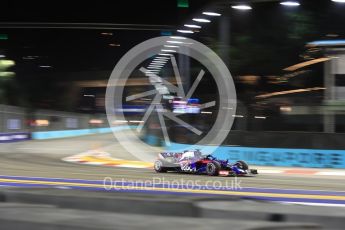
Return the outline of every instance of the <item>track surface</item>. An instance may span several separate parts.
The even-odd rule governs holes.
[[[138,160],[130,155],[119,145],[111,134],[100,134],[73,138],[38,141],[33,141],[5,144],[1,145],[0,150],[0,175],[5,176],[19,176],[27,178],[37,177],[48,178],[54,178],[75,179],[82,180],[87,183],[92,180],[103,181],[106,176],[114,181],[125,181],[129,182],[144,181],[149,181],[165,183],[174,182],[197,182],[198,185],[203,186],[212,181],[217,181],[217,185],[228,186],[229,182],[233,178],[219,177],[212,177],[196,175],[180,174],[173,173],[157,174],[151,169],[136,169],[86,165],[75,164],[62,161],[62,158],[94,149],[105,151],[111,154],[111,157],[129,160]],[[341,192],[345,191],[344,176],[326,176],[304,175],[266,174],[261,174],[255,177],[240,177],[241,181],[240,186],[245,189],[259,189],[266,188],[284,190],[298,190],[307,191],[314,190],[334,192]],[[343,193],[338,193],[342,195],[345,204],[345,198]]]

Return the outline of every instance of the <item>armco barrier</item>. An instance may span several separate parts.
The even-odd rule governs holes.
[[[120,131],[132,128],[132,126],[116,126],[118,127],[106,128],[97,128],[89,129],[69,130],[51,131],[33,132],[32,135],[32,139],[38,139],[42,140],[43,139],[47,139],[62,138],[79,136],[92,134],[103,133],[108,133],[112,132],[112,128],[115,131]]]
[[[272,166],[304,167],[321,168],[345,168],[345,150],[331,150],[309,149],[299,149],[277,148],[265,148],[245,147],[219,146],[212,155],[224,160],[228,159],[231,161],[244,160],[250,164]],[[206,147],[204,146],[190,145],[184,144],[172,143],[171,146],[167,147],[167,151],[173,151],[179,149],[189,149],[191,148],[196,149]]]

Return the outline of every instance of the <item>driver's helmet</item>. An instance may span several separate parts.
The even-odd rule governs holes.
[[[187,159],[191,159],[195,157],[195,152],[190,150],[186,150],[188,151],[184,151],[182,155],[181,159],[186,160]]]
[[[194,152],[195,157],[199,158],[202,157],[202,152],[198,149],[197,148]]]

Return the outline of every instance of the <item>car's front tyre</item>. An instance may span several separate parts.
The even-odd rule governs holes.
[[[243,170],[248,170],[249,168],[248,164],[244,161],[240,160],[238,161],[234,164],[238,166],[237,167]]]
[[[221,168],[220,164],[217,162],[214,161],[207,163],[206,167],[206,171],[207,175],[212,176],[218,176],[219,174],[219,172]]]

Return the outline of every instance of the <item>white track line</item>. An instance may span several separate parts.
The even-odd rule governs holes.
[[[340,207],[345,208],[345,204],[340,204],[324,203],[315,203],[299,202],[280,202],[278,203],[294,204],[304,205],[313,206],[320,206],[335,207]]]
[[[318,171],[320,172],[316,172],[315,175],[331,176],[345,176],[345,172],[329,171]]]

